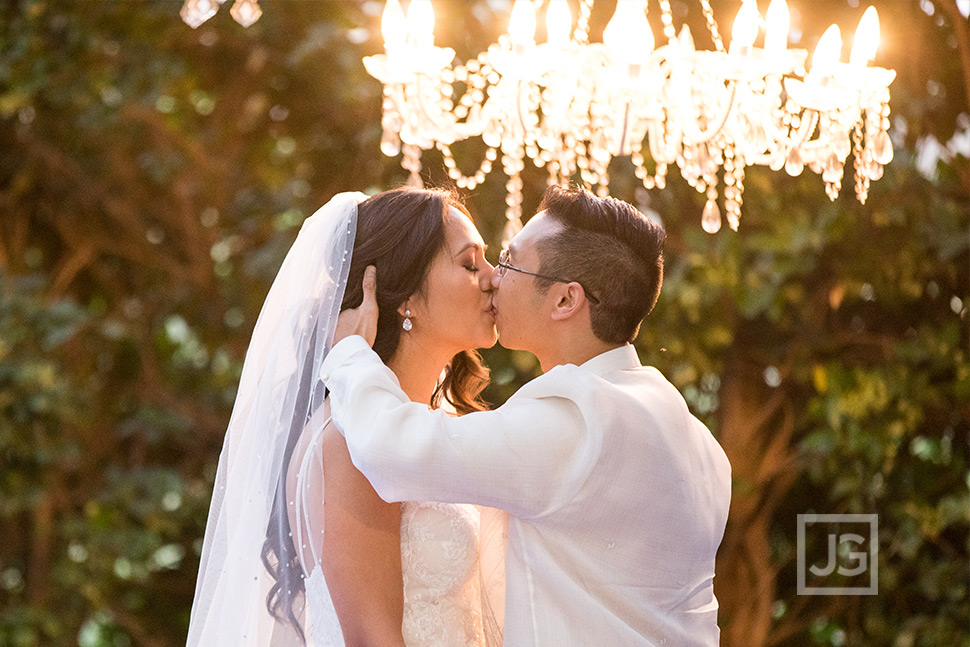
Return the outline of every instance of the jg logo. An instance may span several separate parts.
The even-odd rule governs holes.
[[[878,537],[878,514],[798,514],[797,519],[797,595],[876,595],[878,586]],[[806,533],[819,540],[823,554],[818,555],[819,550],[812,550],[815,559],[806,559]],[[843,586],[808,586],[809,576],[814,584],[826,579],[842,582]],[[866,573],[865,583],[848,586],[846,580],[854,579]]]

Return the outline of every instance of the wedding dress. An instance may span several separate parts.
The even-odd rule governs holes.
[[[483,594],[479,560],[480,511],[476,506],[427,502],[406,502],[401,507],[401,551],[404,597],[402,632],[407,647],[483,647],[486,643],[483,627]],[[305,581],[307,609],[308,647],[340,647],[344,645],[339,623],[320,565],[321,541],[314,539],[322,536],[319,496],[323,485],[316,468],[322,465],[322,431],[329,419],[321,425],[311,422],[307,429],[316,429],[302,457],[296,480],[293,521],[295,544],[302,547],[301,562],[308,576]]]
[[[482,589],[479,578],[479,551],[478,540],[480,524],[479,509],[470,505],[417,502],[402,503],[401,544],[404,589],[404,605],[403,632],[406,647],[478,647],[484,644],[482,613]]]

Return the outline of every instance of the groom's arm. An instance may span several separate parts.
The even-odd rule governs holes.
[[[470,503],[505,509],[519,516],[534,516],[553,509],[571,497],[588,474],[594,458],[584,421],[577,404],[564,397],[514,398],[497,410],[455,417],[410,401],[400,388],[394,376],[361,336],[351,336],[334,346],[323,365],[323,377],[330,391],[331,409],[336,426],[345,436],[352,460],[385,501],[425,500]]]

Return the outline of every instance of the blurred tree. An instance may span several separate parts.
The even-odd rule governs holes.
[[[379,154],[380,85],[365,73],[359,59],[378,50],[381,2],[266,2],[262,19],[245,31],[225,11],[195,32],[177,20],[178,2],[8,0],[0,5],[0,211],[0,519],[0,645],[178,645],[184,641],[211,485],[248,337],[266,291],[301,221],[338,190],[387,188],[403,181],[404,173]],[[663,193],[638,191],[618,160],[611,192],[661,215],[668,229],[667,282],[657,308],[645,323],[637,348],[678,386],[725,446],[735,468],[732,513],[717,570],[723,645],[968,645],[970,520],[970,338],[967,321],[970,298],[970,165],[960,139],[970,125],[970,28],[956,1],[880,1],[885,47],[878,60],[900,74],[892,87],[896,157],[862,208],[848,192],[830,204],[817,177],[749,172],[741,231],[707,236],[699,228],[702,199],[675,178]],[[795,516],[807,512],[879,513],[880,595],[869,597],[798,596],[795,584]],[[437,36],[466,58],[495,40],[508,12],[502,2],[437,3]],[[799,33],[819,36],[830,21],[851,27],[862,13],[855,0],[793,1]],[[497,404],[538,371],[532,356],[495,349],[485,352],[495,379],[488,396]],[[487,242],[499,242],[504,182],[496,176],[468,198]],[[673,1],[676,19],[688,22],[703,48],[703,20],[696,2]],[[545,179],[534,168],[527,177],[526,212],[538,202]],[[592,36],[597,40],[613,8],[603,1],[594,9]],[[439,157],[425,159],[429,180],[444,181]],[[737,2],[712,2],[717,16],[729,21]],[[474,146],[456,152],[465,167],[476,163]]]

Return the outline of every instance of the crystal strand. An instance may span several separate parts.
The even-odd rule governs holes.
[[[664,33],[668,40],[669,41],[674,41],[676,34],[673,22],[672,12],[669,0],[660,0],[661,16]]]
[[[743,164],[738,164],[733,171],[733,188],[731,200],[726,201],[726,217],[730,228],[734,231],[738,231],[740,218],[741,214],[740,210],[743,199],[743,185],[745,173]]]
[[[710,4],[710,0],[700,0],[701,4],[708,28],[711,34],[716,51],[720,52],[724,52],[725,50],[712,9]]]
[[[423,180],[421,179],[420,172],[422,168],[420,147],[412,144],[405,144],[402,148],[404,154],[402,160],[402,167],[410,172],[406,185],[416,188],[423,188]]]
[[[853,148],[853,154],[854,158],[853,162],[856,196],[860,203],[864,205],[866,201],[869,187],[869,180],[867,172],[868,163],[866,158],[868,157],[863,146],[863,121],[858,121],[855,125],[852,132]]]
[[[449,145],[438,142],[437,145],[438,150],[442,153],[446,169],[450,178],[455,181],[460,188],[471,189],[475,188],[484,181],[486,175],[490,173],[492,169],[492,163],[496,158],[497,149],[494,147],[489,147],[486,151],[485,155],[476,172],[469,176],[464,175],[458,167]]]
[[[656,171],[653,179],[657,188],[663,190],[666,186],[666,175],[668,166],[664,163],[658,163],[656,166]]]
[[[523,225],[521,220],[522,206],[522,183],[521,176],[517,173],[513,174],[506,183],[507,196],[506,201],[507,205],[506,214],[507,222],[503,232],[503,238],[502,243],[503,247],[507,247],[512,238],[522,229]]]
[[[520,174],[524,166],[523,160],[524,152],[521,145],[516,145],[508,149],[503,148],[502,162],[504,171],[509,178],[506,183],[506,215],[507,221],[503,236],[503,246],[507,246],[512,237],[522,228],[521,214],[523,181]]]
[[[577,25],[574,34],[574,40],[580,44],[584,44],[588,43],[588,34],[590,17],[594,0],[581,0],[580,4],[580,8]]]

